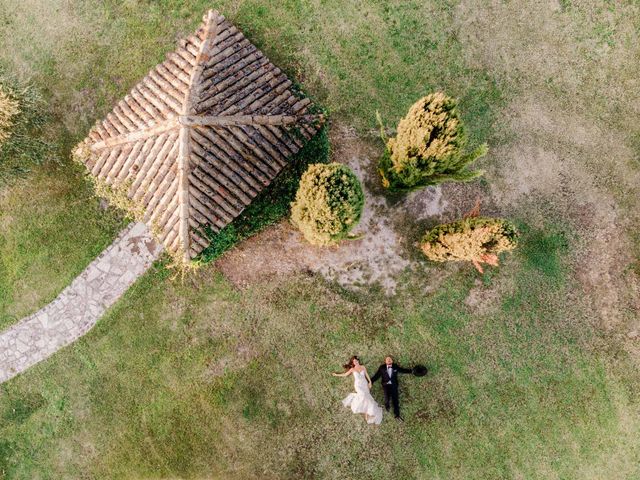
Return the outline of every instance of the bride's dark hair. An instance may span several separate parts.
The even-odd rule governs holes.
[[[354,367],[354,360],[357,360],[360,364],[361,362],[359,358],[359,357],[354,355],[350,358],[348,363],[344,365],[343,366],[346,371]]]

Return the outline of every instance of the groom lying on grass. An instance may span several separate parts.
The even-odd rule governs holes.
[[[384,395],[385,409],[389,411],[391,401],[393,404],[393,409],[395,418],[401,421],[404,421],[400,415],[399,398],[399,390],[398,373],[412,373],[411,369],[401,367],[393,363],[393,359],[390,355],[385,358],[385,364],[380,365],[377,371],[371,379],[372,384],[376,382],[379,377],[381,379]]]

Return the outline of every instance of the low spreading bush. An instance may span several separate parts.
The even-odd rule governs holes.
[[[446,224],[439,225],[427,232],[421,243],[421,249],[430,260],[439,262],[452,261],[471,261],[482,274],[482,263],[493,265],[498,265],[498,254],[516,248],[518,233],[514,225],[505,220],[479,217],[473,217]]]
[[[483,173],[479,171],[468,170],[469,165],[487,152],[486,143],[471,151],[467,151],[467,138],[462,121],[457,113],[457,101],[439,92],[422,97],[412,106],[407,114],[399,123],[396,138],[386,139],[383,128],[382,133],[387,148],[380,162],[380,169],[383,185],[387,188],[397,191],[408,191],[448,181],[470,181]]]
[[[313,244],[323,246],[332,245],[345,238],[354,226],[359,222],[364,204],[364,195],[360,182],[353,172],[346,166],[338,163],[310,165],[302,177],[291,212],[292,223],[297,226],[304,236],[306,240]]]

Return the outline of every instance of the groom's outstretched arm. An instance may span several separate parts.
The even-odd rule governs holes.
[[[372,378],[371,376],[371,382],[374,383],[375,383],[378,378],[380,378],[381,374],[381,368],[379,368],[376,372]]]
[[[405,368],[398,366],[397,365],[397,370],[401,373],[412,373],[412,369]]]

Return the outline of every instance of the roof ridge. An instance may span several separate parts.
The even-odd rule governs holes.
[[[190,140],[190,128],[185,124],[180,125],[179,142],[178,167],[178,185],[179,235],[183,250],[183,254],[186,261],[190,260],[189,209],[189,174],[190,168],[189,161],[191,153]],[[197,53],[182,107],[182,115],[187,115],[195,113],[193,107],[195,98],[200,92],[199,84],[203,70],[203,63],[209,59],[209,51],[218,32],[216,20],[220,16],[217,11],[209,10],[204,20],[204,36]]]
[[[210,126],[245,125],[285,125],[302,122],[310,123],[324,120],[324,115],[320,114],[282,114],[270,115],[248,114],[220,115],[199,115],[182,115],[162,121],[156,124],[142,129],[120,134],[113,137],[95,142],[90,146],[91,150],[95,151],[124,144],[131,143],[160,134],[177,127]]]
[[[178,117],[177,121],[180,125],[187,126],[209,126],[248,125],[286,125],[301,122],[305,122],[309,123],[322,120],[323,114],[303,114],[299,115],[281,114],[272,115],[250,114],[244,114],[243,113],[230,115],[183,115]]]
[[[193,100],[197,93],[200,93],[200,83],[205,64],[210,58],[209,52],[218,33],[217,23],[213,23],[221,16],[216,10],[209,10],[204,20],[204,38],[201,43],[195,58],[194,68],[191,73],[189,85],[185,97],[182,108],[182,115],[192,115],[196,113],[193,109],[194,104]]]
[[[151,126],[130,132],[120,134],[116,136],[103,140],[98,141],[91,145],[90,147],[92,151],[96,151],[105,148],[113,147],[128,143],[131,143],[163,133],[172,129],[180,125],[178,118],[169,118],[169,119],[159,122]]]

